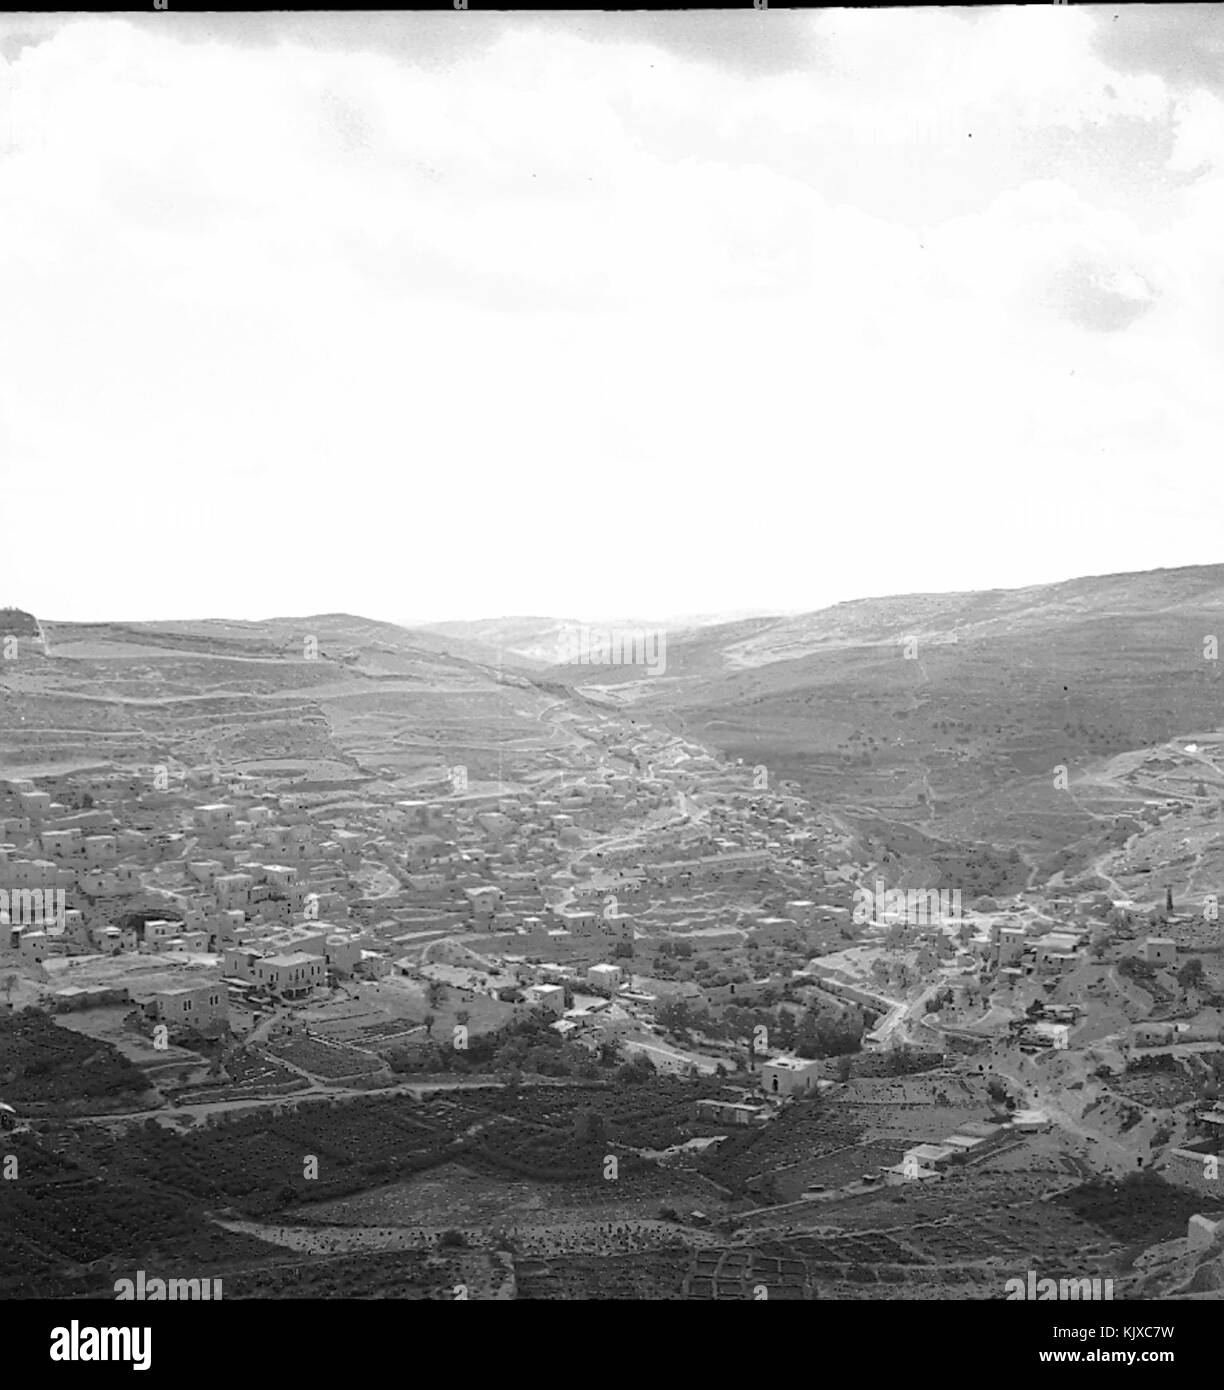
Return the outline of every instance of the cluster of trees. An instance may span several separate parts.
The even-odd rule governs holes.
[[[631,1059],[619,1066],[615,1074],[615,1079],[620,1082],[630,1084],[643,1084],[653,1079],[657,1073],[657,1068],[649,1056],[643,1053],[636,1053]]]
[[[874,983],[882,990],[894,992],[904,992],[920,980],[921,972],[906,962],[898,960],[889,960],[878,956],[872,963],[871,974]],[[889,934],[890,939],[894,931],[900,933],[901,928],[891,928]]]
[[[996,1077],[992,1077],[987,1083],[987,1093],[993,1104],[1010,1109],[1014,1109],[1016,1103],[1005,1083]]]
[[[540,1017],[510,1021],[500,1029],[468,1037],[466,1048],[457,1048],[448,1040],[406,1047],[388,1054],[388,1064],[394,1073],[469,1072],[486,1073],[528,1071],[536,1074],[597,1079],[600,1074],[599,1062],[586,1048],[565,1041]]]
[[[547,1076],[572,1076],[584,1079],[596,1079],[600,1074],[600,1065],[593,1055],[575,1044],[567,1044],[554,1033],[546,1029],[551,1042],[540,1036],[534,1029],[525,1035],[512,1037],[496,1050],[492,1058],[492,1071],[513,1075],[525,1072]]]
[[[1163,1073],[1175,1075],[1182,1075],[1182,1064],[1174,1057],[1167,1054],[1161,1054],[1154,1056],[1128,1057],[1125,1070],[1127,1075],[1139,1074],[1137,1075]]]
[[[885,1076],[902,1076],[922,1073],[942,1064],[944,1060],[943,1054],[912,1047],[908,1045],[901,1045],[879,1055],[878,1074]],[[873,1053],[865,1055],[874,1061]]]
[[[656,1076],[656,1067],[646,1055],[636,1055],[626,1063],[616,1042],[603,1043],[596,1054],[576,1043],[565,1041],[540,1016],[511,1021],[495,1031],[469,1037],[467,1048],[456,1048],[448,1042],[430,1042],[400,1049],[388,1055],[388,1064],[395,1074],[472,1073],[500,1076],[511,1085],[519,1084],[524,1073],[589,1080],[610,1077],[633,1085]]]
[[[685,981],[698,980],[701,984],[715,986],[746,981],[752,978],[747,971],[739,967],[725,967],[720,969],[705,955],[694,955],[690,942],[678,943],[688,950],[679,954],[666,952],[655,957],[648,965],[648,972],[660,979]],[[757,948],[757,943],[749,941],[747,949],[754,952]],[[762,964],[772,957],[762,954],[759,958]]]
[[[146,1075],[111,1043],[89,1037],[59,1025],[44,1010],[32,1008],[0,1020],[0,1091],[6,1100],[40,1103],[144,1093],[151,1085]]]
[[[658,943],[655,955],[650,965],[651,973],[663,979],[692,978],[692,970],[685,967],[682,963],[691,961],[694,954],[694,946],[690,941],[665,939]]]
[[[694,952],[693,942],[683,939],[677,939],[665,938],[658,943],[656,950],[659,957],[674,957],[682,959],[692,958]]]
[[[656,1012],[657,1021],[667,1031],[682,1041],[688,1041],[695,1032],[714,1040],[741,1041],[747,1046],[754,1045],[763,1028],[766,1048],[770,1051],[793,1051],[808,1059],[835,1056],[859,1051],[866,1018],[860,1010],[828,1001],[809,1006],[801,1012],[779,1005],[777,996],[769,1004],[770,994],[766,991],[757,1007],[731,1005],[715,1014],[704,1004],[698,1005],[679,999],[665,1001]]]
[[[1126,956],[1117,963],[1116,969],[1118,974],[1124,978],[1135,980],[1140,982],[1149,981],[1153,978],[1157,971],[1157,966],[1136,956]]]
[[[1119,975],[1149,986],[1161,968],[1155,964],[1134,956],[1127,956],[1118,962],[1116,968]],[[1206,988],[1206,976],[1201,960],[1195,956],[1183,963],[1176,973],[1176,980],[1182,990]]]
[[[828,1007],[807,1009],[799,1018],[793,1050],[801,1057],[808,1059],[840,1056],[859,1052],[866,1019],[861,1011],[852,1008],[840,1009]]]
[[[35,616],[25,611],[11,607],[0,608],[0,635],[37,636],[39,630]]]

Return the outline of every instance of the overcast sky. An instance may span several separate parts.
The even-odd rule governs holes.
[[[1224,12],[1217,6],[1106,9],[1038,5],[1021,9],[549,15],[2,17],[0,22],[0,600],[55,618],[259,617],[342,610],[399,621],[532,613],[585,617],[811,608],[860,595],[1002,586],[1221,559],[1224,471]]]

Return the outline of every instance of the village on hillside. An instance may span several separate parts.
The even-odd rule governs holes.
[[[1140,1290],[1189,1288],[1220,1227],[1224,990],[1214,905],[1166,899],[1143,907],[1098,891],[987,896],[888,884],[857,857],[855,834],[767,773],[610,711],[570,719],[582,755],[499,786],[447,767],[406,796],[336,789],[302,776],[164,765],[10,780],[0,788],[0,1130],[82,1167],[131,1134],[174,1167],[255,1143],[257,1177],[171,1183],[205,1204],[210,1225],[332,1268],[370,1248],[499,1260],[490,1288],[536,1288],[533,1296],[593,1296],[625,1279],[648,1296],[739,1297],[755,1280],[780,1296],[995,1297],[1022,1251],[1042,1251],[1050,1267]],[[473,1215],[506,1183],[517,1193],[496,1220],[462,1220],[454,1172],[477,1186]],[[73,1289],[114,1264],[89,1248],[71,1250]],[[32,1219],[28,1237],[50,1268],[59,1237]],[[1118,1262],[1137,1218],[1151,1249]],[[547,1213],[522,1194],[534,1184],[559,1194]],[[407,1284],[428,1291],[444,1276],[421,1267]],[[43,1285],[25,1266],[6,1272],[16,1288]],[[333,1158],[312,1175],[301,1159],[327,1147]],[[365,1152],[357,1138],[367,1126],[389,1136]],[[259,1290],[259,1261],[237,1261]],[[650,1252],[630,1276],[618,1262]],[[272,1146],[268,1129],[301,1134]]]

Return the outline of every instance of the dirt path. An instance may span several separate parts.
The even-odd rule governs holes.
[[[418,1100],[435,1093],[460,1090],[504,1087],[504,1083],[491,1075],[459,1080],[424,1082],[406,1082],[383,1088],[364,1088],[322,1085],[316,1082],[307,1088],[276,1096],[181,1104],[153,1109],[92,1115],[56,1117],[58,1121],[74,1124],[108,1124],[152,1119],[168,1126],[186,1117],[197,1119],[210,1115],[243,1110],[295,1107],[300,1103],[327,1099],[343,1101],[359,1098],[387,1098],[398,1095],[406,1095]],[[522,1087],[578,1085],[592,1084],[579,1078],[529,1078],[522,1079]]]

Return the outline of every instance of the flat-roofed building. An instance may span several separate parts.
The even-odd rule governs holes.
[[[767,1094],[783,1097],[806,1094],[815,1088],[821,1072],[821,1062],[816,1059],[809,1060],[793,1056],[779,1056],[763,1063],[761,1073],[761,1084]]]
[[[1171,938],[1147,937],[1143,943],[1141,950],[1142,958],[1149,963],[1163,965],[1175,964],[1177,956],[1177,949],[1175,941]]]
[[[202,1029],[217,1024],[228,1023],[228,993],[219,981],[200,985],[177,987],[155,992],[144,1006],[147,1013],[164,1023]]]
[[[966,1155],[986,1142],[985,1138],[981,1136],[971,1136],[959,1134],[948,1136],[943,1142],[944,1147],[957,1149]]]
[[[702,1099],[695,1103],[696,1117],[717,1124],[747,1125],[762,1119],[767,1112],[763,1106],[723,1101],[718,1099]]]
[[[539,984],[527,987],[523,992],[526,1002],[532,1006],[544,1008],[559,1017],[565,1012],[565,990],[561,985],[547,984]]]
[[[998,959],[1001,966],[1012,966],[1021,959],[1026,945],[1026,934],[1023,927],[1002,927],[998,933]]]
[[[255,978],[259,984],[288,998],[303,997],[325,982],[326,963],[323,957],[302,952],[292,952],[286,954],[262,957],[255,964]]]

